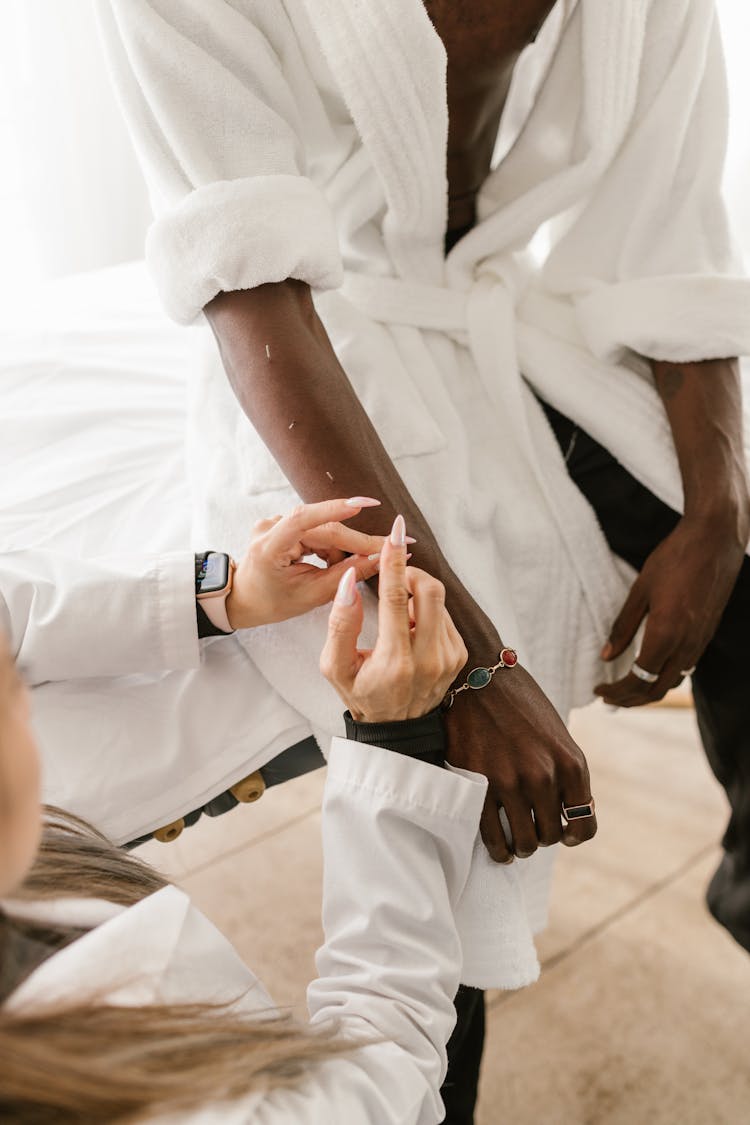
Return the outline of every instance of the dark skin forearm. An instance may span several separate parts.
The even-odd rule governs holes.
[[[357,518],[357,526],[366,532],[381,533],[402,512],[408,531],[417,541],[414,560],[446,585],[447,606],[465,640],[471,656],[484,663],[493,657],[501,642],[491,622],[465,591],[449,566],[425,518],[400,477],[339,362],[313,306],[309,287],[293,280],[260,286],[253,290],[219,294],[204,310],[218,342],[229,380],[242,407],[300,497],[307,502],[352,495],[371,495],[381,500],[382,507],[363,511]]]
[[[747,523],[750,504],[743,443],[741,390],[738,361],[734,358],[678,364],[652,361],[656,385],[665,407],[678,457],[683,484],[686,517],[736,526],[743,548],[747,542]]]
[[[502,644],[496,627],[464,589],[447,562],[425,518],[402,481],[343,370],[315,312],[308,287],[293,280],[241,292],[220,294],[204,309],[219,344],[225,369],[239,402],[299,495],[307,501],[366,494],[382,500],[382,507],[359,514],[359,529],[378,534],[399,512],[404,515],[408,532],[416,538],[415,562],[444,582],[447,608],[469,652],[469,668],[494,664]],[[540,844],[579,843],[596,833],[596,818],[573,821],[563,829],[560,814],[561,804],[587,804],[591,794],[586,762],[551,703],[521,664],[494,678],[487,689],[462,695],[447,715],[450,761],[488,776],[489,786],[481,823],[482,835],[494,859],[503,862],[532,853]],[[498,805],[506,808],[513,839],[508,843],[498,817]]]

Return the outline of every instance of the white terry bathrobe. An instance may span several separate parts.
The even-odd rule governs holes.
[[[713,0],[559,0],[537,40],[520,58],[501,126],[495,165],[479,196],[479,224],[444,258],[447,122],[444,48],[419,0],[98,0],[101,23],[115,82],[148,181],[156,214],[146,253],[167,311],[177,322],[193,323],[214,294],[293,277],[309,283],[336,352],[405,482],[430,523],[452,567],[563,714],[592,698],[592,685],[607,674],[597,654],[627,591],[629,575],[610,553],[592,512],[571,481],[533,389],[602,442],[629,471],[676,510],[682,503],[680,480],[667,422],[643,356],[678,361],[750,353],[750,287],[734,258],[720,191],[727,113],[721,46]],[[194,542],[240,550],[254,519],[284,510],[296,497],[232,395],[207,329],[203,354],[196,358],[189,446],[195,501]],[[306,720],[323,745],[341,723],[339,702],[316,671],[327,617],[324,610],[306,619],[247,633],[242,642],[267,681]],[[518,951],[541,921],[548,853],[491,873],[508,918],[507,950]],[[532,254],[529,243],[539,231],[547,244]]]

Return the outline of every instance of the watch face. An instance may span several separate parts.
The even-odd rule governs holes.
[[[198,576],[198,590],[201,595],[219,592],[225,589],[229,580],[229,558],[226,554],[210,552],[203,563]]]

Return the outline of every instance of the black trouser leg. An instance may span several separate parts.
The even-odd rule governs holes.
[[[732,812],[723,843],[725,855],[710,884],[707,899],[712,915],[750,952],[750,644],[750,560],[746,557],[734,590],[715,635],[698,664],[692,684],[700,733],[710,766],[727,793]],[[609,545],[614,552],[639,570],[649,554],[673,528],[680,517],[635,480],[602,446],[547,404],[543,405],[564,455],[570,476],[592,505]]]
[[[484,991],[461,985],[455,1000],[457,1022],[447,1046],[448,1068],[445,1080],[441,1090],[446,1112],[443,1125],[473,1125],[474,1114],[485,1029],[485,1002]]]
[[[745,949],[750,950],[750,651],[748,647],[748,631],[750,627],[750,561],[746,556],[741,573],[716,634],[698,664],[693,679],[693,691],[701,737],[711,767],[726,791],[732,813],[723,841],[724,857],[708,888],[707,903],[713,915]]]

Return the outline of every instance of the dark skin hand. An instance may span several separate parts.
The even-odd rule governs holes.
[[[204,310],[218,341],[227,374],[240,404],[299,495],[308,503],[348,495],[370,495],[383,501],[380,509],[363,511],[356,521],[358,529],[378,535],[402,512],[409,533],[416,538],[415,563],[439,579],[445,587],[446,605],[469,651],[468,669],[493,664],[503,644],[497,629],[456,578],[422,514],[401,479],[341,367],[315,310],[308,287],[300,282],[288,281],[239,292],[219,294]],[[541,844],[576,844],[595,835],[595,817],[562,826],[561,805],[586,804],[591,798],[586,760],[547,697],[521,665],[498,672],[487,689],[462,695],[447,715],[451,762],[488,776],[489,794],[482,819],[482,834],[492,857],[503,863],[532,853]],[[507,844],[498,819],[498,805],[504,806],[512,828],[512,845]],[[264,349],[269,343],[271,360]]]
[[[599,684],[594,691],[611,705],[629,707],[657,701],[683,680],[685,671],[695,666],[714,634],[736,582],[750,535],[750,499],[743,447],[741,396],[738,362],[733,358],[682,364],[652,363],[656,384],[665,406],[679,460],[685,499],[684,515],[673,531],[647,559],[615,623],[602,656],[612,660],[627,648],[647,614],[647,622],[637,662],[642,668],[660,677],[651,686],[630,673],[613,684]]]

